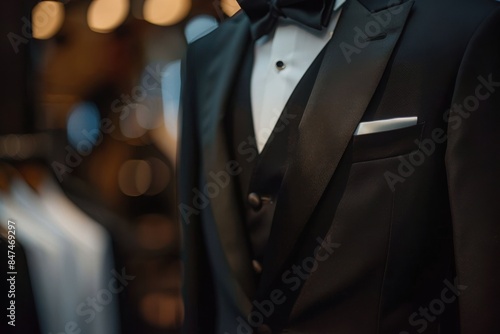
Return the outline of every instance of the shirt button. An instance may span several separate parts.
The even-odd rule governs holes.
[[[263,271],[261,263],[256,260],[253,260],[252,263],[254,269],[257,274],[259,274]]]
[[[277,61],[276,64],[277,69],[281,71],[282,69],[283,71],[286,67],[286,65],[283,61],[279,60],[281,61]]]
[[[262,201],[259,195],[258,194],[253,192],[248,195],[248,202],[251,207],[256,211],[260,209],[262,206]]]

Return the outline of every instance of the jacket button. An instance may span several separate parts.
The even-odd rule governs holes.
[[[262,206],[262,201],[260,197],[257,193],[250,193],[248,196],[248,202],[251,207],[256,211],[260,209]]]
[[[273,333],[271,329],[268,325],[263,325],[256,329],[255,334],[271,334]]]

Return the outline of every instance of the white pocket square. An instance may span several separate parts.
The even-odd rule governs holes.
[[[359,124],[354,134],[355,136],[375,133],[387,131],[395,130],[412,126],[417,124],[418,117],[404,117],[402,118],[397,118],[367,122],[363,122]]]

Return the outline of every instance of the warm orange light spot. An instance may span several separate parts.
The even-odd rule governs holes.
[[[221,0],[220,5],[225,14],[231,17],[232,16],[237,13],[240,9],[240,7],[236,0]]]
[[[91,30],[101,33],[107,33],[112,31],[122,24],[125,20],[129,12],[130,5],[129,0],[94,0],[88,8],[87,17],[88,24]]]
[[[163,26],[167,26],[176,24],[183,20],[188,14],[191,8],[192,4],[192,0],[146,0],[144,4],[143,13],[145,20],[153,24]]]
[[[32,21],[33,37],[39,39],[48,39],[54,36],[58,32],[62,25],[64,21],[64,14],[65,16],[64,6],[62,3],[54,1],[42,1],[35,6],[32,11]]]

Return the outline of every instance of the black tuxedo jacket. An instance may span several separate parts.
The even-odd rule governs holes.
[[[248,19],[243,12],[224,22],[218,29],[189,46],[184,63],[183,110],[179,173],[179,207],[183,225],[185,318],[184,333],[250,333],[250,327],[261,333],[325,334],[330,333],[464,333],[500,333],[500,211],[497,206],[500,199],[500,4],[492,0],[413,0],[397,3],[380,0],[348,0],[326,54],[299,127],[299,138],[278,197],[270,239],[259,280],[255,276],[233,180],[228,183],[226,176],[239,174],[238,166],[229,157],[223,122],[228,111],[227,105],[245,51],[251,41]],[[419,117],[416,125],[402,129],[354,136],[358,123],[410,116]]]

